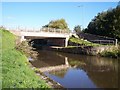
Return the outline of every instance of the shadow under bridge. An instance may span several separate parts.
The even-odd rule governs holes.
[[[37,48],[41,46],[62,46],[62,47],[66,46],[66,38],[43,38],[37,37],[25,36],[25,39],[29,39],[30,41],[29,42],[31,45],[32,46]]]

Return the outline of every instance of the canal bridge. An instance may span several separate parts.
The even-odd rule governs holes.
[[[43,28],[39,30],[29,30],[23,29],[11,30],[9,31],[18,36],[20,36],[20,40],[21,42],[27,39],[28,39],[35,40],[33,39],[42,40],[46,40],[46,43],[49,44],[60,46],[65,46],[65,48],[68,44],[68,41],[70,37],[72,34],[70,31],[66,30],[51,28]]]

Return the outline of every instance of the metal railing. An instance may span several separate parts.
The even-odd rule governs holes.
[[[113,40],[89,40],[94,43],[102,44],[107,45],[105,44],[111,45],[115,45],[115,42],[117,41]]]
[[[51,33],[49,32],[54,33],[71,33],[70,30],[66,29],[62,29],[50,28],[46,27],[48,28],[35,29],[35,28],[32,29],[22,28],[19,27],[14,29],[10,28],[8,29],[12,31],[17,31],[30,32],[47,32]]]
[[[70,30],[66,29],[62,29],[50,28],[41,28],[40,31],[43,32],[47,32],[60,33],[70,33]]]

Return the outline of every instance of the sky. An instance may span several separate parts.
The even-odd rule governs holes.
[[[90,21],[99,13],[103,11],[105,11],[111,8],[115,8],[116,7],[118,2],[2,2],[2,23],[0,23],[2,25],[8,28],[15,28],[19,27],[24,28],[34,28],[38,29],[47,24],[52,20],[55,20],[63,18],[65,19],[67,23],[70,30],[74,30],[72,29],[77,25],[81,25],[82,28],[86,28]]]

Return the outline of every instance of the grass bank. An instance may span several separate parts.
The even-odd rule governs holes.
[[[2,52],[1,51],[0,53],[2,53],[2,84],[2,88],[43,88],[45,89],[50,87],[47,85],[46,85],[45,81],[41,80],[39,76],[36,75],[34,71],[30,68],[29,63],[27,60],[26,56],[20,52],[15,49],[15,41],[16,37],[12,34],[9,32],[5,30],[0,30],[0,33],[2,33]]]
[[[100,44],[96,44],[88,41],[86,40],[75,38],[76,37],[71,37],[69,40],[69,42],[74,43],[77,45],[78,44],[79,45],[81,45],[84,46],[82,45],[87,46],[100,46]]]
[[[103,52],[99,53],[100,56],[105,57],[119,58],[120,56],[120,45],[117,47],[116,47],[112,45],[106,45],[96,44],[82,39],[74,38],[76,37],[71,37],[69,40],[70,43],[74,43],[73,47],[72,45],[71,45],[65,48],[73,48],[80,46],[78,47],[89,46],[95,47],[104,46],[102,47],[107,46],[111,46],[111,49],[105,50]],[[77,46],[77,45],[78,45],[79,46]],[[83,51],[84,51],[84,50],[83,49]]]
[[[120,58],[120,46],[117,47],[110,51],[107,50],[99,54],[102,56],[105,57],[117,58]]]

